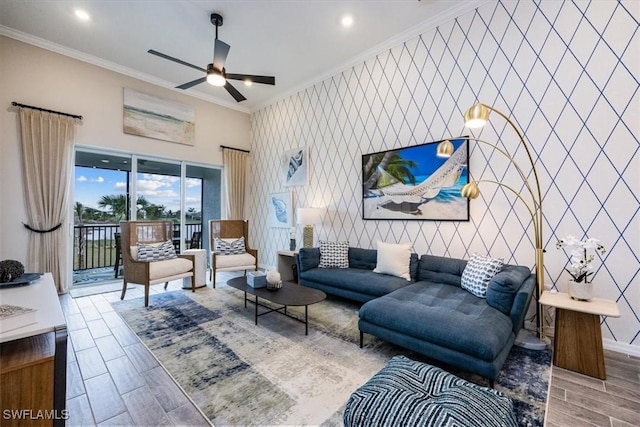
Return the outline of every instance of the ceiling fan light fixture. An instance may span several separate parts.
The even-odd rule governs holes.
[[[214,86],[221,87],[226,85],[226,79],[223,72],[217,70],[210,64],[207,71],[207,75],[206,79],[208,83]]]

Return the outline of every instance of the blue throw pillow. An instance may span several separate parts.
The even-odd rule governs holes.
[[[509,265],[504,267],[502,271],[495,275],[489,284],[486,295],[486,301],[488,305],[498,310],[507,315],[510,315],[514,299],[516,294],[525,280],[529,277],[531,273],[528,268],[521,266],[513,266]]]

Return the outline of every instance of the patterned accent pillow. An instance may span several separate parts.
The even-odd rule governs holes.
[[[349,243],[345,241],[343,242],[338,242],[320,241],[320,259],[319,268],[349,268],[348,252],[349,248]]]
[[[242,254],[246,252],[245,241],[244,236],[236,239],[221,239],[216,237],[214,240],[214,251],[216,254],[229,255],[233,255]]]
[[[137,243],[137,257],[138,261],[159,261],[173,259],[177,258],[174,246],[172,240],[168,240],[159,244],[151,244]]]
[[[503,267],[503,259],[495,259],[486,257],[473,253],[465,268],[461,277],[461,287],[476,296],[482,298],[486,298],[487,289],[491,280]]]

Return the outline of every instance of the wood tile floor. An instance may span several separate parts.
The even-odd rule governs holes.
[[[640,426],[640,358],[605,350],[605,366],[608,380],[604,381],[553,366],[552,377],[545,423],[546,427],[567,426],[576,426],[587,427],[596,426],[621,427]]]
[[[71,412],[67,426],[101,426],[120,425],[155,426],[168,425],[205,426],[210,424],[137,337],[113,310],[109,302],[119,301],[120,291],[73,299],[69,294],[62,295],[60,299],[67,321],[69,336],[67,383],[67,409]],[[640,358],[604,351],[608,380],[602,381],[553,366],[546,421],[546,427],[602,426],[615,427],[640,426]],[[143,297],[143,287],[134,286],[127,291],[126,299]],[[169,290],[181,290],[181,280],[169,283]],[[151,286],[151,294],[165,292],[162,285]],[[220,277],[221,282],[227,281],[227,277]]]
[[[168,425],[207,426],[212,425],[197,408],[112,308],[110,302],[119,300],[120,291],[73,299],[69,294],[60,296],[69,334],[67,373],[67,407],[70,416],[66,426],[161,426]],[[127,290],[126,299],[143,297],[143,286],[134,286]],[[170,282],[168,290],[181,290],[182,280]],[[165,291],[163,285],[151,286],[151,295]]]

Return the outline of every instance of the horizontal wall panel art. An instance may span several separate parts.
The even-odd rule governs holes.
[[[468,183],[468,141],[463,138],[450,140],[454,146],[454,152],[449,158],[441,158],[436,155],[438,145],[441,141],[363,155],[362,160],[363,194],[363,219],[387,219],[444,220],[469,221],[469,201],[460,194],[462,187]]]
[[[123,129],[124,133],[189,145],[194,145],[195,122],[195,112],[192,106],[182,103],[139,92],[131,89],[124,88],[124,114]]]

